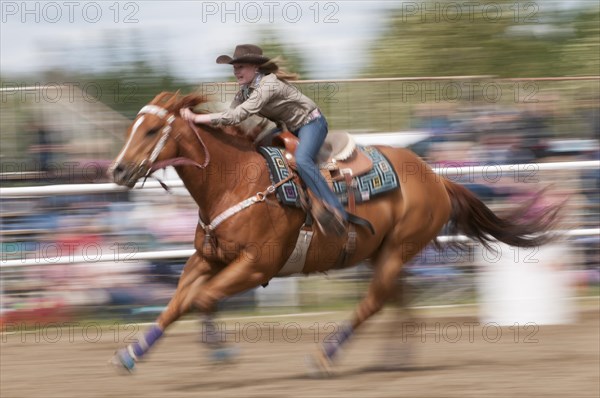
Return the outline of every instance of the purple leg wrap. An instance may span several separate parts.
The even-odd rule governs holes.
[[[163,331],[157,325],[153,325],[138,342],[132,345],[133,352],[138,359],[142,357],[157,340],[163,335]]]
[[[324,341],[323,346],[324,351],[328,358],[332,359],[341,345],[353,334],[353,329],[350,323],[345,323],[340,326],[338,331],[330,341]]]

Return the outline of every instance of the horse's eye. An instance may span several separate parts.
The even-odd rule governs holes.
[[[155,128],[148,130],[149,131],[145,134],[148,136],[153,136],[155,135],[159,132],[160,128]]]

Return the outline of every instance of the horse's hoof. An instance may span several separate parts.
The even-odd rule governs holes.
[[[305,362],[307,367],[307,373],[309,377],[316,378],[326,378],[331,376],[334,374],[333,369],[333,365],[331,361],[325,354],[322,349],[318,349],[316,353],[312,355],[308,354],[305,358]]]
[[[131,356],[126,349],[118,349],[115,353],[109,362],[112,365],[122,374],[128,374],[132,373],[135,367],[135,361]]]
[[[235,347],[220,347],[218,348],[214,348],[210,350],[209,357],[209,361],[213,364],[227,364],[232,363],[236,361],[238,357],[240,352],[239,348]]]

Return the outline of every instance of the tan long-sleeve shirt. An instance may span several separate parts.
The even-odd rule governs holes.
[[[239,123],[252,115],[257,114],[273,121],[279,126],[283,123],[290,131],[294,131],[304,125],[309,119],[309,113],[318,107],[317,105],[297,88],[288,83],[278,79],[275,74],[269,74],[262,77],[257,84],[253,84],[249,87],[247,98],[242,89],[237,95],[230,108],[224,112],[210,114],[212,125],[231,125]]]

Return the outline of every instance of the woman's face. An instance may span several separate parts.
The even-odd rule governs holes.
[[[237,63],[233,65],[234,73],[238,83],[242,85],[249,84],[254,78],[258,69],[257,65],[242,63]]]

